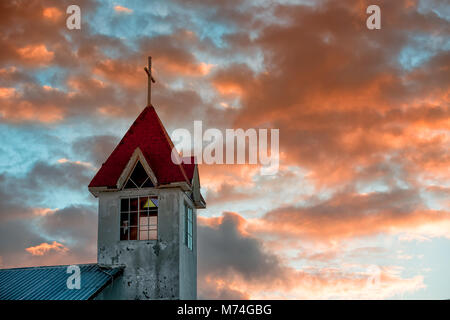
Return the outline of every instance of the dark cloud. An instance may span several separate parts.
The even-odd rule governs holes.
[[[0,192],[1,197],[0,204],[0,267],[4,268],[11,267],[93,262],[96,256],[97,215],[94,208],[83,206],[74,206],[55,211],[45,210],[25,205],[20,194],[14,196],[10,194],[6,198],[4,192]],[[25,249],[38,246],[44,243],[52,243],[55,240],[68,250],[62,252],[50,250],[43,255],[35,255]]]
[[[59,163],[52,166],[38,161],[24,177],[14,177],[4,174],[0,175],[0,247],[1,267],[10,267],[89,262],[95,261],[96,253],[97,218],[96,208],[85,206],[72,206],[55,211],[48,208],[42,207],[42,195],[54,189],[72,191],[80,190],[86,191],[86,186],[90,178],[86,174],[92,175],[91,171],[80,165],[69,163]],[[65,252],[51,251],[41,256],[26,251],[27,248],[39,246],[43,243],[49,243],[56,241],[68,249]]]
[[[236,272],[248,279],[264,279],[269,277],[280,269],[280,263],[277,257],[264,251],[262,244],[259,240],[242,234],[238,229],[241,219],[238,215],[231,213],[224,213],[222,223],[216,226],[198,225],[198,249],[199,265],[198,272],[205,276],[209,274],[218,274],[230,272]]]
[[[96,207],[78,206],[70,206],[47,215],[41,219],[40,225],[46,233],[56,238],[74,241],[79,247],[87,246],[91,246],[96,243],[97,225],[98,218],[97,217]]]
[[[23,220],[18,217],[17,216],[16,220],[4,222],[0,223],[0,239],[1,241],[0,254],[3,258],[3,264],[13,264],[15,260],[7,261],[8,255],[12,255],[16,253],[24,251],[25,248],[45,241],[46,239],[37,233],[29,223],[30,219],[26,220]],[[30,208],[27,209],[30,211]]]
[[[222,217],[210,218],[202,218],[198,229],[199,277],[198,282],[200,298],[225,299],[266,299],[272,297],[284,299],[293,297],[309,299],[313,297],[329,298],[346,296],[355,298],[370,297],[374,294],[367,287],[368,274],[349,272],[343,268],[320,268],[309,266],[299,269],[292,268],[273,252],[263,248],[263,242],[254,237],[251,226],[252,222],[235,213],[223,213]],[[381,268],[380,272],[385,288],[376,294],[385,297],[390,296],[400,284],[406,290],[415,290],[423,287],[423,278],[417,277],[402,279],[394,272]],[[328,261],[337,257],[335,250],[320,253],[312,251],[300,253],[298,258],[305,259],[310,263]],[[380,254],[379,248],[364,248],[360,250],[366,253],[370,251]],[[284,244],[278,244],[277,248],[286,248],[286,242],[283,238]],[[272,235],[278,231],[283,232],[287,230],[274,228]],[[350,253],[362,254],[356,250]]]
[[[5,222],[15,220],[23,220],[32,219],[40,214],[39,210],[45,209],[45,198],[55,190],[54,194],[62,194],[61,191],[86,193],[87,185],[95,172],[84,165],[69,162],[50,165],[43,162],[38,162],[33,165],[30,171],[23,176],[16,177],[4,174],[0,174],[0,221]]]
[[[220,204],[226,202],[239,201],[251,199],[255,196],[250,190],[240,191],[236,190],[236,186],[231,184],[223,183],[217,191],[210,190],[208,194],[206,201],[209,205],[215,205]]]
[[[112,152],[120,140],[116,136],[104,135],[102,136],[94,136],[84,137],[79,139],[74,142],[72,147],[74,152],[81,157],[86,161],[91,161],[95,167],[99,167],[105,162],[107,158]]]
[[[20,195],[16,194],[16,190],[14,190],[14,186],[11,185],[11,181],[1,173],[0,178],[0,221],[2,224],[10,220],[19,220],[24,219],[25,221],[29,218],[31,214],[30,210],[24,202],[20,200]]]
[[[95,262],[97,249],[97,215],[94,208],[83,206],[70,207],[40,215],[36,208],[28,207],[20,208],[21,215],[10,216],[8,220],[3,220],[4,211],[1,211],[2,219],[0,226],[0,267],[4,268],[11,267],[48,265]],[[40,246],[44,243],[51,243],[55,241],[60,244],[64,251],[55,251],[51,250],[42,255],[36,255],[26,249]],[[10,207],[8,214],[14,214]]]
[[[283,279],[285,275],[284,269],[278,257],[264,250],[263,246],[261,241],[251,236],[242,233],[242,228],[243,218],[236,214],[231,212],[223,214],[222,219],[219,223],[211,225],[199,223],[197,228],[198,264],[198,280],[199,292],[198,294],[200,299],[248,299],[249,297],[247,293],[231,287],[227,285],[227,279],[231,279],[235,276],[242,277],[245,281],[254,282],[272,282],[278,279]],[[218,287],[214,280],[225,279],[225,285]]]
[[[39,185],[45,188],[63,187],[73,189],[78,189],[82,186],[87,186],[94,172],[83,165],[69,162],[54,164],[56,165],[50,165],[42,162],[38,162],[34,166],[23,183],[37,186]]]

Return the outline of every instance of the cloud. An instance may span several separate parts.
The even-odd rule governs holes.
[[[403,2],[386,4],[390,22],[396,21],[395,26],[387,25],[377,34],[370,33],[363,27],[365,18],[357,8],[365,6],[357,1],[341,3],[328,1],[316,6],[277,6],[274,14],[285,23],[271,24],[261,29],[255,40],[249,41],[248,37],[229,37],[230,44],[239,50],[251,47],[260,48],[264,55],[264,68],[256,74],[247,64],[238,63],[222,66],[211,77],[219,93],[239,95],[241,107],[236,110],[234,127],[243,127],[267,125],[281,129],[280,148],[286,154],[285,162],[308,169],[318,189],[356,182],[365,168],[386,164],[402,166],[411,179],[426,171],[429,165],[432,171],[430,176],[442,175],[444,166],[448,166],[448,137],[440,131],[448,126],[448,100],[445,80],[434,82],[433,69],[440,79],[449,58],[446,52],[436,52],[431,58],[414,70],[404,70],[395,64],[394,58],[410,39],[406,35],[421,31],[433,38],[432,30],[438,30],[439,37],[448,34],[445,21],[433,15],[422,15],[415,11],[404,14]],[[435,154],[431,163],[425,164],[429,157],[420,157]],[[422,147],[426,146],[436,151],[428,151]],[[398,154],[409,154],[404,158]]]
[[[35,232],[30,224],[31,219],[21,220],[19,216],[14,219],[11,219],[7,221],[3,221],[0,225],[0,238],[1,242],[0,249],[0,254],[3,259],[3,268],[25,266],[33,266],[33,261],[30,261],[30,255],[25,249],[47,241],[42,235]]]
[[[236,190],[235,186],[227,183],[223,183],[216,192],[212,190],[208,194],[206,201],[209,205],[215,205],[220,204],[226,202],[237,201],[241,201],[247,199],[251,199],[252,197],[251,191],[240,192]]]
[[[119,13],[124,13],[128,14],[133,12],[133,10],[126,7],[120,6],[121,5],[116,5],[115,7],[114,5],[114,10]]]
[[[80,138],[74,142],[72,148],[76,154],[88,161],[92,161],[96,167],[100,167],[107,158],[112,152],[120,140],[116,136],[104,135],[102,136],[91,136]]]
[[[4,174],[0,175],[0,182],[2,182],[0,189],[0,220],[3,223],[13,220],[20,220],[27,221],[38,216],[51,216],[50,213],[56,210],[44,206],[49,200],[58,203],[64,204],[71,201],[66,196],[69,191],[74,198],[74,193],[79,193],[84,194],[87,186],[94,173],[91,167],[71,162],[57,163],[53,165],[47,164],[43,162],[36,162],[24,176],[18,177]]]
[[[5,122],[19,123],[27,122],[58,123],[68,118],[79,115],[94,114],[108,106],[123,105],[124,100],[128,100],[127,105],[132,108],[136,102],[130,100],[136,94],[116,84],[105,83],[100,86],[100,81],[93,76],[101,61],[110,61],[103,50],[117,50],[125,58],[124,50],[126,46],[112,37],[97,34],[90,29],[89,24],[83,26],[83,32],[76,35],[68,30],[58,14],[69,6],[71,1],[32,1],[28,6],[22,6],[18,3],[1,4],[1,26],[9,30],[1,40],[1,44],[4,49],[0,55],[0,68],[8,77],[8,85],[15,88],[16,92],[14,96],[9,95],[2,102],[0,109],[0,121]],[[94,12],[99,3],[88,0],[81,0],[78,4],[83,10],[83,16]],[[130,80],[132,76],[128,75],[129,81],[123,82],[126,86],[135,84],[137,80]],[[50,85],[46,81],[52,82],[54,90],[46,90]],[[107,114],[122,116],[124,112],[116,112]],[[117,61],[115,65],[124,65],[124,63]],[[79,84],[73,89],[73,83]]]
[[[69,250],[69,249],[62,244],[55,241],[54,240],[51,244],[49,243],[42,243],[36,246],[30,247],[25,249],[25,250],[33,255],[42,256],[48,252],[49,251],[53,250],[58,252],[63,253]]]
[[[330,199],[314,205],[302,207],[288,207],[280,208],[270,211],[256,224],[255,228],[263,232],[272,232],[277,234],[281,237],[292,236],[302,239],[330,242],[350,238],[357,238],[382,234],[415,233],[433,237],[449,237],[448,228],[450,221],[450,212],[446,211],[423,209],[413,190],[398,190],[391,192],[376,192],[364,195],[358,194],[337,194]]]
[[[57,209],[43,208],[34,208],[32,213],[38,216],[45,216],[50,214],[54,214]]]
[[[121,84],[126,87],[133,88],[137,88],[142,89],[144,82],[144,74],[139,66],[134,63],[129,63],[131,62],[117,60],[107,59],[108,60],[99,61],[94,68],[93,73],[107,79],[112,83]]]
[[[97,214],[94,208],[85,206],[79,206],[72,206],[57,210],[52,215],[47,215],[42,219],[40,221],[40,226],[45,232],[53,237],[58,237],[58,238],[72,241],[72,244],[76,244],[80,249],[84,246],[91,248],[96,248]]]
[[[260,177],[257,166],[200,165],[200,175],[209,207],[204,215],[217,217],[199,219],[199,247],[212,257],[199,257],[199,291],[202,297],[227,298],[280,298],[389,297],[423,288],[425,280],[413,265],[408,266],[406,279],[395,266],[382,265],[381,272],[386,285],[371,295],[364,286],[368,277],[365,261],[385,254],[373,249],[355,250],[361,242],[379,236],[398,239],[404,245],[413,240],[435,245],[437,237],[448,238],[449,223],[447,182],[449,178],[449,53],[445,50],[449,31],[443,2],[382,1],[382,29],[374,32],[365,29],[367,1],[323,1],[307,4],[229,1],[208,5],[200,1],[175,1],[136,10],[95,1],[78,1],[85,19],[80,33],[66,29],[63,14],[71,1],[29,1],[25,7],[19,2],[0,2],[0,28],[5,31],[0,40],[0,125],[19,132],[56,131],[62,146],[42,143],[39,152],[23,155],[34,141],[4,142],[1,148],[22,155],[15,157],[32,166],[14,165],[15,159],[0,157],[0,218],[0,255],[5,266],[95,261],[95,209],[88,203],[78,203],[92,177],[92,166],[99,167],[114,148],[122,131],[144,107],[147,79],[143,70],[148,54],[153,56],[153,73],[156,80],[152,99],[166,128],[191,128],[193,120],[203,120],[204,128],[280,128],[280,172],[271,179]],[[55,241],[70,249],[63,255],[53,249],[41,256],[32,256],[24,249]],[[358,270],[333,264],[349,259],[359,265]],[[360,248],[381,247],[380,243],[368,243]],[[48,196],[55,191],[66,193],[63,197]]]
[[[0,88],[0,98],[9,98],[13,96],[16,92],[15,88]]]
[[[239,230],[240,225],[243,221],[239,215],[232,213],[224,213],[221,223],[214,227],[199,225],[198,230],[198,238],[199,265],[199,273],[202,274],[216,273],[221,274],[230,271],[236,272],[249,279],[270,277],[272,272],[276,271],[279,267],[279,262],[275,256],[265,253],[260,242],[253,238],[243,236]],[[220,256],[213,252],[221,252]]]
[[[202,48],[209,42],[200,39],[196,32],[186,29],[181,28],[176,30],[169,35],[160,35],[150,38],[144,38],[140,39],[140,52],[152,52],[152,63],[155,70],[157,81],[158,78],[165,79],[165,82],[174,77],[198,77],[205,76],[214,70],[215,65],[204,61],[199,61],[194,52],[194,48]]]
[[[21,183],[26,184],[32,182],[36,185],[40,185],[44,188],[59,187],[78,189],[87,186],[93,174],[91,168],[85,168],[87,166],[72,162],[59,162],[54,165],[47,164],[43,162],[37,162],[33,167],[28,175],[28,179],[24,179]]]
[[[21,215],[15,215],[10,211],[10,218],[1,222],[0,227],[0,254],[3,268],[49,265],[91,263],[96,261],[97,243],[97,216],[94,209],[84,206],[72,207],[57,210],[44,210],[47,214],[35,214],[43,212],[40,208],[24,207],[20,209]],[[2,216],[6,213],[2,211]]]
[[[0,220],[3,225],[8,221],[16,219],[26,221],[31,217],[32,217],[32,213],[28,209],[27,204],[22,201],[14,196],[16,190],[14,185],[11,185],[11,180],[3,174],[0,177]]]
[[[66,158],[65,158],[58,159],[57,163],[71,163],[75,165],[83,166],[91,170],[95,171],[97,168],[94,167],[91,163],[87,162],[79,161],[80,160],[74,161],[70,160]]]
[[[42,14],[45,18],[55,22],[58,22],[61,18],[63,14],[59,8],[55,7],[48,7],[43,9]]]
[[[17,50],[17,51],[19,55],[25,62],[30,61],[35,62],[33,63],[43,64],[45,65],[49,63],[53,60],[54,56],[54,52],[49,51],[45,45],[41,44],[37,45],[24,47]]]
[[[220,218],[201,218],[198,228],[199,278],[199,296],[218,299],[235,299],[239,298],[262,299],[284,299],[288,298],[307,299],[347,298],[360,299],[366,298],[374,299],[385,298],[408,292],[412,292],[424,288],[423,277],[419,275],[409,278],[401,278],[401,269],[391,266],[379,267],[380,273],[380,281],[376,287],[369,286],[368,283],[373,275],[367,266],[359,266],[363,270],[355,273],[344,267],[338,268],[310,268],[297,269],[286,264],[285,260],[264,248],[264,242],[246,232],[247,221],[236,213],[224,213]]]

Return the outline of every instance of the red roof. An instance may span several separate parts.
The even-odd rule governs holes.
[[[182,160],[182,165],[186,174],[186,175],[190,182],[192,182],[193,174],[194,176],[195,162],[195,157],[193,156],[189,157],[183,157]]]
[[[195,164],[189,165],[178,165],[173,163],[171,159],[171,151],[174,146],[155,110],[153,106],[147,106],[141,113],[132,125],[106,161],[91,181],[88,187],[106,187],[115,188],[118,180],[136,148],[139,147],[157,179],[159,185],[175,182],[191,182]],[[188,175],[185,173],[185,167],[188,171]]]

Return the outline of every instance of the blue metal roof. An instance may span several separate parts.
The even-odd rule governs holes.
[[[93,298],[115,278],[122,273],[124,267],[110,268],[103,267],[96,264],[81,264],[80,267],[81,282],[80,289],[67,289],[67,279],[73,273],[67,273],[67,265],[55,266],[44,266],[25,268],[0,269],[0,300],[87,300]]]

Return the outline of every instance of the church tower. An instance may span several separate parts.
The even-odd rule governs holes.
[[[205,208],[206,204],[200,192],[199,170],[191,157],[179,164],[172,162],[171,156],[174,146],[159,118],[153,106],[149,104],[141,113],[95,176],[89,185],[89,191],[99,199],[98,224],[98,264],[110,267],[124,267],[123,275],[106,288],[98,295],[96,299],[197,299],[197,209]]]

